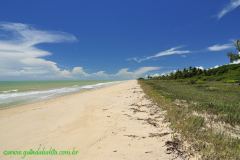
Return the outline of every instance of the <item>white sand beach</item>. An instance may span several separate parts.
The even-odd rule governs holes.
[[[75,94],[69,95],[31,104],[8,109],[0,110],[0,124],[1,128],[0,137],[0,159],[21,159],[21,156],[12,156],[4,155],[2,151],[9,150],[24,150],[35,149],[43,147],[48,150],[51,147],[57,150],[70,150],[74,149],[79,151],[78,155],[45,156],[27,156],[26,159],[59,159],[98,160],[157,160],[172,159],[175,155],[167,154],[165,142],[171,139],[171,131],[168,127],[168,125],[164,120],[164,112],[160,110],[157,106],[152,106],[151,102],[146,99],[142,90],[135,80],[131,81],[127,81],[117,84],[98,89]],[[163,133],[162,136],[158,136],[159,133]]]

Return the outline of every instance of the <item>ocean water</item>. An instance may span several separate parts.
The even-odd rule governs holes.
[[[0,81],[0,109],[3,109],[7,107],[12,107],[24,104],[30,103],[47,99],[55,97],[87,90],[89,90],[102,87],[116,83],[120,83],[115,81],[111,82],[107,81]]]

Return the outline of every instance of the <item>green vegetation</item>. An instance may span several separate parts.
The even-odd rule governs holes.
[[[218,67],[209,69],[205,69],[194,67],[192,67],[186,68],[182,70],[177,70],[174,74],[173,72],[167,75],[160,76],[156,77],[150,77],[149,75],[148,79],[168,80],[172,80],[185,79],[191,80],[191,82],[196,83],[193,81],[221,81],[233,83],[237,82],[240,83],[240,64],[234,64],[230,65],[225,65]],[[228,56],[230,60],[230,62],[234,62],[235,61],[240,60],[240,40],[237,40],[235,43],[237,53],[232,53],[234,52],[228,53]]]
[[[229,65],[226,65],[210,69],[202,69],[194,67],[190,67],[187,69],[177,71],[168,75],[153,77],[150,76],[146,79],[139,78],[139,82],[145,93],[162,108],[167,111],[166,117],[170,122],[173,129],[182,135],[182,137],[188,141],[191,145],[193,150],[199,151],[203,159],[240,159],[240,135],[239,130],[235,130],[236,128],[240,128],[240,64],[233,64]],[[231,62],[233,62],[240,59],[240,55],[237,53],[229,53],[228,56]],[[236,48],[239,53],[240,51],[240,43],[239,39],[236,43]]]
[[[229,52],[228,55],[229,58],[231,63],[239,59],[240,59],[240,55],[238,54],[234,54],[236,53]]]
[[[197,81],[201,82],[202,81],[220,81],[232,83],[236,83],[236,82],[240,83],[240,64],[232,64],[230,65],[224,65],[217,68],[207,69],[209,70],[203,69],[205,70],[194,67],[190,67],[181,71],[179,70],[174,73],[168,74],[170,75],[165,75],[157,77],[150,78],[150,79],[163,80],[177,80],[181,79],[188,80],[192,80],[192,82]]]
[[[235,61],[240,59],[240,53],[239,55],[240,49],[240,40],[238,40],[235,42],[236,50],[239,52],[237,53],[229,52],[228,55],[229,58],[231,63]]]
[[[235,53],[231,52],[229,52],[228,55],[229,58],[231,63],[235,61],[240,59],[240,57],[239,53]],[[238,52],[240,52],[240,40],[237,40],[235,43],[236,49]]]
[[[184,139],[191,143],[193,149],[200,152],[203,159],[240,159],[240,139],[235,138],[218,131],[213,127],[209,127],[209,124],[215,123],[226,124],[224,123],[231,124],[233,128],[240,124],[240,103],[239,99],[240,93],[240,86],[235,84],[231,84],[220,82],[204,82],[191,84],[190,81],[176,80],[138,80],[145,93],[162,108],[167,111],[166,117],[171,123],[171,127],[176,131],[181,134]],[[213,119],[207,119],[203,115],[207,114]]]
[[[181,100],[185,100],[189,103],[189,108],[198,112],[205,113],[213,114],[218,116],[218,120],[228,123],[232,125],[240,125],[240,85],[223,83],[221,82],[205,82],[193,83],[193,84],[189,81],[183,82],[185,81],[163,80],[144,80],[143,83],[158,91],[161,95],[173,101],[177,99]]]

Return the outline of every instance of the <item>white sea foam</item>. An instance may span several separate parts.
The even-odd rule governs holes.
[[[0,93],[5,93],[18,92],[18,90],[16,89],[12,90],[2,91],[0,91]]]
[[[111,82],[101,83],[90,85],[81,86],[75,85],[71,87],[67,87],[54,89],[38,91],[34,91],[18,92],[18,90],[14,90],[4,91],[0,92],[0,105],[12,103],[24,102],[40,100],[63,95],[70,93],[74,93],[82,90],[86,90],[104,87],[112,84],[119,83],[119,81],[115,82]]]

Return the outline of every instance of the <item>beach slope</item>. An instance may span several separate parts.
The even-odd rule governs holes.
[[[1,143],[0,148],[0,159],[21,159],[18,155],[12,156],[3,154],[4,151],[13,150],[20,150],[22,151],[31,149],[48,150],[51,148],[58,151],[73,150],[79,151],[76,155],[56,155],[52,156],[28,155],[26,159],[41,159],[45,158],[54,159],[70,159],[93,160],[123,160],[143,160],[152,159],[156,160],[167,159],[171,159],[174,155],[167,153],[165,142],[171,139],[171,135],[172,131],[168,128],[168,124],[164,120],[164,112],[147,100],[142,90],[135,80],[128,81],[98,89],[52,99],[46,101],[8,109],[0,110],[0,127],[1,125],[0,140]]]

